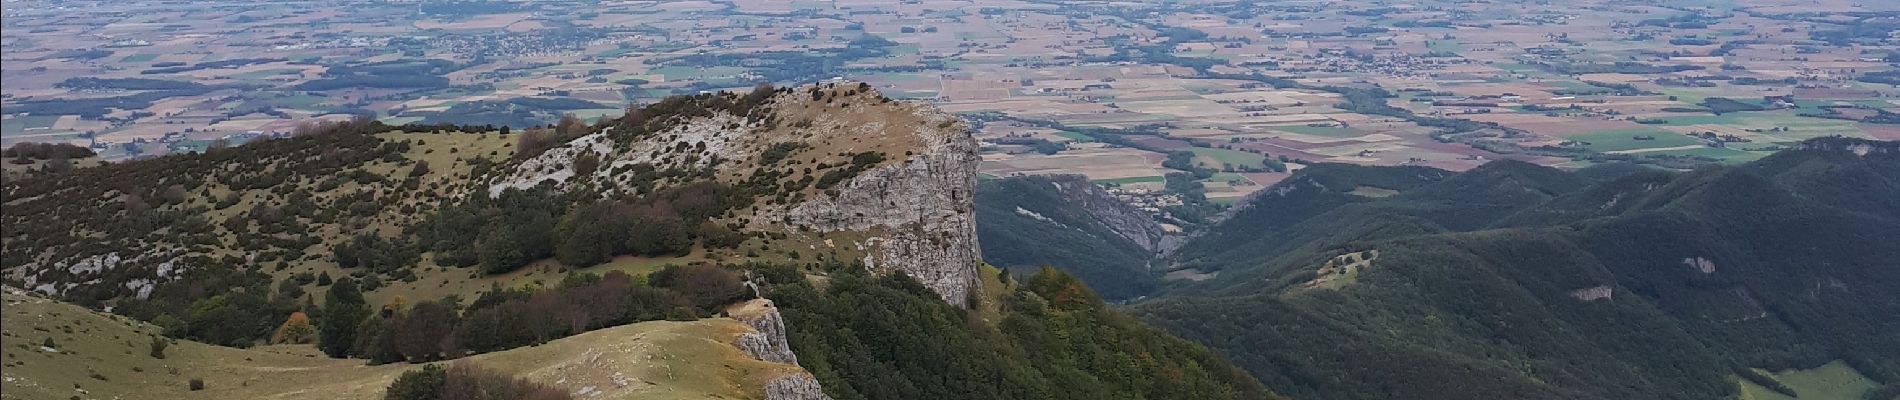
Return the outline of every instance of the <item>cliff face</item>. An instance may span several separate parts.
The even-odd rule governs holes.
[[[755,359],[763,361],[787,364],[798,364],[797,358],[790,348],[786,336],[786,330],[782,319],[774,304],[770,300],[758,299],[734,307],[728,310],[729,314],[753,328],[754,332],[741,335],[734,345]]]
[[[1180,243],[1180,237],[1168,235],[1158,223],[1148,214],[1127,204],[1100,187],[1091,183],[1084,176],[1052,176],[1052,183],[1064,198],[1071,199],[1115,234],[1132,242],[1152,253],[1162,253],[1170,251]]]
[[[776,232],[808,239],[821,254],[829,252],[860,261],[876,273],[907,273],[940,295],[947,302],[961,306],[970,294],[978,255],[973,198],[977,166],[976,143],[960,119],[921,103],[888,100],[868,86],[827,84],[778,91],[744,112],[721,108],[722,102],[698,107],[705,115],[650,117],[668,120],[667,128],[651,132],[611,128],[584,136],[501,169],[485,180],[488,195],[551,184],[562,190],[597,190],[605,194],[640,194],[640,187],[661,188],[711,179],[736,187],[764,188],[751,207],[726,221],[759,232]],[[589,154],[602,162],[589,174],[576,173],[574,160]],[[658,179],[634,171],[662,171]]]
[[[751,327],[754,331],[741,334],[733,344],[751,357],[761,361],[798,366],[797,358],[790,348],[782,318],[776,306],[768,299],[756,299],[727,308],[727,314]],[[764,398],[768,400],[829,400],[817,380],[808,373],[802,371],[802,366],[800,371],[768,378],[763,388]]]
[[[779,215],[792,226],[803,226],[823,232],[863,232],[869,237],[855,244],[865,255],[862,261],[872,270],[885,273],[901,271],[917,279],[952,304],[963,304],[973,282],[978,251],[973,210],[973,191],[978,160],[975,154],[975,143],[966,132],[931,125],[908,128],[906,133],[917,135],[927,144],[921,153],[899,163],[869,171],[843,185],[836,197],[823,197],[786,210]],[[948,115],[933,115],[932,121],[943,121]]]

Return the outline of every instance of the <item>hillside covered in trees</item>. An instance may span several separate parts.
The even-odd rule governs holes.
[[[976,192],[977,231],[982,243],[983,259],[989,263],[1027,275],[1045,266],[1055,267],[1075,276],[1105,298],[1118,301],[1144,295],[1155,289],[1158,277],[1148,269],[1148,260],[1178,238],[1166,235],[1150,215],[1121,202],[1080,176],[1022,176],[979,182]]]
[[[1677,172],[1610,164],[1571,172],[1501,160],[1461,174],[1410,167],[1313,166],[1281,183],[1244,210],[1187,244],[1171,262],[1217,276],[1209,281],[1166,285],[1157,298],[1131,306],[1136,316],[1221,352],[1280,393],[1303,399],[1516,399],[1734,398],[1740,385],[1796,395],[1798,391],[1766,373],[1843,363],[1884,389],[1867,392],[1870,398],[1892,395],[1900,377],[1900,270],[1894,262],[1900,255],[1900,144],[1824,137],[1746,165]]]

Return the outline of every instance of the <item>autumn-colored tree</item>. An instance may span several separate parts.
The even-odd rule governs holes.
[[[556,122],[555,127],[556,132],[565,137],[577,137],[585,134],[588,128],[586,123],[572,113],[567,114],[563,114],[561,118]]]
[[[307,315],[302,312],[293,312],[274,332],[271,339],[271,343],[285,343],[302,344],[309,343],[315,337],[317,330]]]

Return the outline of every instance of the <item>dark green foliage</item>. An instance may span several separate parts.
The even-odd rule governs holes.
[[[1766,110],[1766,108],[1758,104],[1743,102],[1732,99],[1719,97],[1708,97],[1700,105],[1705,107],[1715,114],[1719,115],[1724,113],[1750,111],[1759,111]]]
[[[456,363],[445,369],[437,365],[427,365],[420,369],[405,372],[392,382],[384,396],[384,400],[568,400],[573,398],[567,392],[549,386],[478,367],[470,363]]]
[[[1081,283],[1054,270],[1042,270],[1023,287],[1006,294],[1002,321],[981,321],[969,312],[941,302],[934,293],[907,276],[864,277],[861,267],[841,266],[822,293],[795,275],[773,282],[773,295],[787,322],[789,339],[803,366],[813,373],[830,396],[840,400],[914,398],[1100,399],[1262,399],[1275,397],[1251,378],[1200,347],[1165,335],[1106,308]]]
[[[404,372],[395,379],[386,390],[384,400],[442,400],[442,395],[441,391],[446,379],[446,372],[438,364],[428,364],[419,369]]]
[[[1864,395],[1862,400],[1891,400],[1900,399],[1900,384],[1895,384],[1891,383],[1869,391]]]
[[[609,260],[613,255],[626,253],[628,231],[625,227],[633,222],[629,210],[611,203],[596,203],[582,206],[562,217],[554,232],[554,239],[557,244],[554,253],[557,260],[566,265],[580,267],[592,266]]]
[[[419,261],[419,252],[403,238],[391,240],[372,234],[357,234],[349,241],[336,245],[332,249],[332,256],[342,268],[364,268],[380,273],[390,273],[400,269],[414,266]]]
[[[482,270],[491,274],[510,272],[533,261],[548,257],[553,253],[552,235],[556,217],[545,211],[534,209],[505,210],[481,237],[477,246],[478,263]]]
[[[345,277],[329,287],[318,323],[319,341],[318,348],[331,357],[342,357],[349,354],[357,339],[356,335],[358,326],[371,313],[353,278]]]
[[[173,280],[156,285],[147,298],[118,298],[114,311],[159,325],[166,336],[191,339],[219,345],[245,347],[264,337],[296,307],[293,299],[275,298],[271,295],[272,279],[260,272],[240,268],[241,260],[234,257],[214,259],[197,256],[182,257],[179,263],[188,263],[199,267],[186,270]]]
[[[63,88],[89,90],[164,90],[201,89],[207,87],[202,84],[190,82],[155,79],[137,78],[115,78],[73,77],[55,84],[55,87]]]
[[[851,179],[866,170],[885,160],[885,155],[878,152],[861,152],[853,155],[851,165],[829,170],[818,179],[813,186],[819,189],[829,189],[838,184]]]
[[[65,143],[46,143],[22,142],[8,147],[4,150],[0,150],[0,157],[11,158],[36,159],[78,159],[92,157],[97,154],[89,148]]]
[[[690,320],[746,296],[736,274],[719,267],[704,266],[715,271],[690,276],[667,278],[668,287],[642,286],[626,273],[615,271],[605,275],[571,274],[555,288],[537,290],[492,288],[464,307],[453,297],[417,303],[405,310],[387,306],[377,313],[363,312],[354,320],[336,316],[326,308],[323,323],[349,324],[349,342],[341,342],[347,354],[376,363],[435,361],[538,344],[587,331],[636,322],[663,319]],[[332,335],[325,331],[322,346],[327,352]],[[727,281],[711,283],[702,276],[713,276]],[[695,309],[695,300],[704,301],[703,312]],[[710,294],[720,294],[716,304]],[[681,294],[690,292],[699,298]]]
[[[169,342],[162,338],[157,336],[153,336],[149,345],[149,355],[156,359],[164,359],[165,355],[164,351],[169,346]]]
[[[1770,390],[1789,397],[1800,397],[1797,392],[1783,383],[1754,369],[1743,367],[1738,367],[1734,369],[1735,374],[1748,381],[1764,387]]]
[[[760,165],[769,166],[776,165],[781,161],[801,150],[810,146],[802,142],[784,142],[775,144],[765,150],[762,154],[759,161]]]
[[[1900,271],[1890,267],[1900,248],[1880,239],[1900,236],[1900,145],[1848,139],[1816,139],[1748,165],[1674,173],[1644,168],[1600,167],[1572,174],[1516,163],[1499,162],[1448,178],[1439,170],[1314,166],[1275,186],[1251,206],[1179,251],[1181,265],[1224,272],[1209,282],[1165,288],[1160,299],[1135,306],[1137,316],[1221,351],[1275,390],[1309,399],[1438,398],[1598,399],[1651,398],[1705,399],[1733,397],[1735,376],[1760,381],[1744,370],[1810,368],[1840,359],[1877,381],[1892,383],[1900,355],[1900,321],[1877,316],[1900,315]],[[1307,288],[1320,266],[1336,255],[1377,249],[1379,257],[1338,290]],[[1399,195],[1372,199],[1347,193],[1376,176]],[[1590,300],[1580,297],[1592,288],[1612,296]]]
[[[452,266],[479,266],[488,273],[504,273],[551,256],[569,266],[583,267],[598,264],[618,255],[681,256],[690,252],[702,229],[717,228],[721,240],[732,241],[734,233],[706,222],[743,203],[743,194],[720,183],[692,183],[632,200],[591,201],[568,208],[575,194],[552,194],[545,186],[528,191],[510,190],[493,199],[478,195],[444,207],[416,229],[421,243],[434,252],[437,264]]]

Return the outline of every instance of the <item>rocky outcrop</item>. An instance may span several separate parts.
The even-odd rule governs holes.
[[[1575,290],[1569,293],[1570,296],[1579,300],[1587,302],[1603,299],[1612,299],[1614,291],[1610,286],[1604,285]]]
[[[751,332],[742,333],[734,342],[734,346],[753,358],[762,361],[797,366],[798,361],[788,342],[785,325],[777,308],[770,299],[756,299],[731,306],[726,309],[728,315],[752,328]],[[799,371],[770,379],[764,386],[764,398],[770,400],[828,400],[819,383],[810,374]]]
[[[763,361],[796,365],[799,361],[790,348],[786,336],[786,328],[778,310],[770,300],[756,299],[734,307],[728,311],[730,315],[753,328],[754,332],[746,333],[740,336],[735,345],[753,358]]]
[[[1088,181],[1086,177],[1078,175],[1051,176],[1052,184],[1064,198],[1073,201],[1108,228],[1111,232],[1134,243],[1152,253],[1164,253],[1170,251],[1181,242],[1178,236],[1167,234],[1159,224],[1149,214],[1137,209],[1118,199],[1100,187]]]
[[[920,122],[910,126],[885,126],[885,135],[913,136],[922,146],[902,161],[868,170],[838,187],[835,196],[817,198],[788,209],[768,220],[784,220],[788,226],[826,232],[863,232],[870,237],[857,244],[866,254],[863,261],[868,268],[881,273],[904,272],[939,294],[948,303],[962,305],[971,292],[978,258],[973,196],[977,167],[976,142],[955,118],[930,108],[919,108],[915,115]]]
[[[774,380],[767,384],[764,391],[764,399],[769,400],[831,400],[823,391],[816,379],[807,374],[790,374]]]

